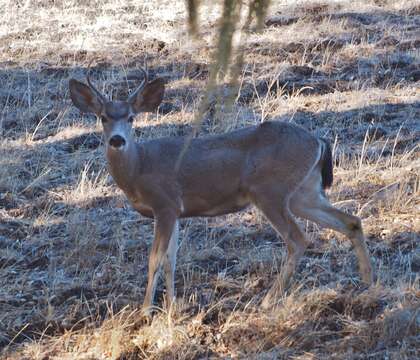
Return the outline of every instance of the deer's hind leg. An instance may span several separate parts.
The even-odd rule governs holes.
[[[281,272],[275,280],[271,288],[262,302],[262,307],[267,308],[276,303],[278,297],[282,294],[289,284],[291,278],[305,250],[309,244],[300,228],[294,219],[289,209],[289,201],[286,195],[290,192],[286,191],[279,191],[275,189],[270,189],[265,188],[255,192],[253,202],[262,212],[277,232],[285,241],[287,248],[287,256],[285,264],[282,268]]]
[[[362,228],[361,221],[358,217],[348,214],[332,206],[321,189],[321,175],[314,172],[293,196],[290,203],[292,212],[299,217],[315,222],[321,226],[335,230],[347,236],[351,241],[354,247],[359,263],[359,269],[363,282],[369,285],[373,282],[373,274],[371,261]]]

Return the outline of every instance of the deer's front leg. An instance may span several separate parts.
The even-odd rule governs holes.
[[[144,301],[143,308],[146,313],[150,313],[150,309],[152,305],[153,301],[160,268],[165,262],[165,274],[167,286],[168,286],[167,269],[168,267],[166,263],[168,260],[168,256],[173,256],[172,254],[168,254],[168,251],[172,253],[173,245],[170,246],[172,234],[173,234],[177,220],[177,216],[174,211],[164,210],[155,213],[155,222],[154,239],[149,257],[148,281],[146,293]],[[169,296],[173,297],[173,287],[167,289]],[[175,270],[174,264],[171,269]]]

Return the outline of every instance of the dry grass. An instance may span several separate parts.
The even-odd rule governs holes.
[[[211,103],[204,119],[201,133],[221,132],[270,119],[295,122],[331,140],[336,154],[335,184],[329,195],[338,206],[361,216],[377,273],[376,285],[367,290],[359,287],[356,259],[349,242],[338,234],[301,222],[313,244],[305,255],[290,289],[275,310],[261,311],[259,303],[281,265],[284,246],[267,223],[255,209],[219,218],[186,220],[181,223],[181,239],[176,278],[178,305],[175,309],[162,309],[150,324],[143,323],[138,311],[144,295],[148,249],[152,239],[153,223],[135,213],[107,174],[99,127],[92,117],[82,116],[69,102],[67,86],[70,77],[82,78],[93,58],[97,85],[111,95],[123,96],[135,85],[139,74],[136,70],[146,59],[152,76],[163,76],[167,82],[166,98],[158,113],[137,117],[136,124],[139,139],[188,134],[207,78],[218,9],[208,4],[202,10],[201,41],[194,43],[187,38],[185,2],[95,1],[89,6],[80,0],[4,1],[0,2],[0,83],[0,337],[2,359],[189,359],[193,358],[324,359],[414,359],[420,357],[419,141],[420,137],[419,45],[420,9],[414,1],[314,2],[273,2],[264,30],[247,38],[241,88],[231,112],[225,113],[224,104]]]

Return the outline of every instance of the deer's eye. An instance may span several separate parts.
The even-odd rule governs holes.
[[[133,123],[134,119],[133,115],[132,117],[131,115],[128,119],[129,124],[130,123]]]
[[[101,116],[101,121],[102,123],[106,123],[108,120],[105,116]]]

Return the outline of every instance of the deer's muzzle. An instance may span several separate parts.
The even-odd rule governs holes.
[[[115,148],[119,148],[125,145],[126,144],[126,140],[121,136],[119,135],[115,135],[111,137],[109,141],[109,145]]]

